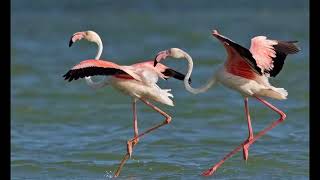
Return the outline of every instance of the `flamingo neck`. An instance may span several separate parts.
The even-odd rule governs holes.
[[[205,85],[199,88],[195,88],[191,87],[188,81],[192,73],[193,67],[193,61],[191,57],[191,56],[184,52],[184,56],[188,62],[188,71],[185,77],[184,82],[185,88],[190,92],[194,94],[202,93],[205,92],[216,83],[216,79],[214,75],[209,81]]]
[[[95,57],[96,60],[99,60],[102,54],[103,48],[103,44],[100,38],[99,38],[97,42],[95,43],[98,45],[98,49],[97,53]]]
[[[87,85],[88,85],[92,88],[94,89],[98,89],[103,87],[109,84],[106,79],[106,78],[98,82],[93,82],[91,78],[91,76],[89,76],[85,77],[85,78]]]
[[[103,80],[96,82],[92,81],[91,76],[89,76],[85,77],[85,78],[87,85],[94,89],[102,88],[103,86],[108,85],[107,78],[104,78]],[[103,48],[103,44],[100,38],[98,38],[98,40],[96,42],[97,46],[98,44],[98,49],[95,59],[98,60],[99,60],[102,54]]]

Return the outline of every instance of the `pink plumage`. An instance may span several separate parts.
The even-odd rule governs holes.
[[[274,66],[273,63],[273,59],[271,59],[276,57],[276,54],[275,49],[273,46],[278,44],[278,42],[276,41],[267,39],[265,36],[259,36],[252,38],[251,42],[250,51],[252,53],[253,57],[256,61],[258,67],[259,67],[263,70],[268,70],[268,71],[272,70]]]
[[[124,65],[119,65],[113,62],[103,60],[99,60],[101,55],[103,47],[102,42],[98,34],[93,31],[76,32],[70,39],[69,44],[69,48],[75,42],[84,39],[96,43],[98,46],[98,51],[95,59],[90,59],[82,61],[73,67],[64,75],[65,79],[70,81],[79,79],[80,78],[84,78],[89,86],[93,88],[101,88],[107,85],[110,85],[121,92],[132,97],[133,103],[133,121],[134,137],[128,140],[126,145],[127,147],[127,152],[120,164],[114,176],[118,176],[124,164],[132,154],[133,148],[138,142],[141,137],[171,122],[171,116],[170,116],[159,108],[151,103],[150,100],[171,106],[174,106],[172,99],[173,95],[170,93],[171,89],[161,89],[157,84],[158,78],[167,79],[171,77],[182,81],[186,76],[168,67],[161,64],[157,67],[153,67],[153,61],[146,61],[134,64],[128,66]],[[138,126],[136,108],[136,101],[139,100],[158,113],[162,115],[165,119],[157,125],[150,128],[144,132],[139,134],[138,131]],[[95,75],[112,76],[108,79],[105,79],[99,82],[93,82],[90,76],[97,76]]]
[[[262,98],[263,97],[267,97],[280,100],[286,99],[288,94],[284,88],[278,88],[271,85],[268,81],[269,77],[275,77],[281,70],[287,55],[297,53],[300,49],[294,44],[298,41],[288,41],[272,40],[268,39],[264,36],[260,36],[254,37],[251,41],[251,46],[250,50],[244,47],[230,39],[222,35],[215,29],[211,34],[220,41],[225,48],[227,53],[227,59],[225,63],[221,65],[205,85],[199,88],[192,88],[189,84],[184,81],[186,89],[191,93],[196,94],[204,92],[214,85],[218,83],[238,92],[244,97],[244,104],[248,127],[248,138],[216,164],[201,174],[205,176],[211,176],[226,160],[239,151],[243,149],[243,156],[244,160],[247,160],[249,156],[249,148],[255,141],[280,123],[286,118],[286,114]],[[280,116],[278,120],[274,122],[266,128],[254,135],[251,123],[248,101],[248,97],[253,97],[275,112]],[[193,67],[193,62],[191,56],[184,51],[178,48],[171,48],[171,49],[160,51],[156,57],[154,62],[155,66],[162,60],[163,60],[170,56],[177,59],[184,58],[188,61],[188,71],[185,79],[190,78]]]

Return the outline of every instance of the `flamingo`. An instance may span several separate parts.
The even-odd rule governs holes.
[[[128,66],[119,65],[110,61],[99,60],[102,53],[103,47],[101,39],[97,33],[93,31],[85,31],[74,33],[70,39],[69,47],[77,41],[84,39],[97,44],[98,46],[98,51],[95,59],[91,59],[85,60],[74,66],[62,77],[69,81],[76,80],[80,78],[85,78],[88,85],[94,89],[101,88],[107,85],[110,85],[121,92],[132,97],[133,121],[134,137],[127,141],[127,152],[114,175],[114,177],[118,177],[124,164],[131,156],[133,147],[138,143],[139,138],[154,130],[171,122],[172,117],[156,106],[152,104],[149,100],[155,101],[170,106],[174,106],[173,101],[169,97],[173,98],[173,95],[168,92],[172,89],[161,89],[157,84],[158,78],[167,79],[171,77],[182,81],[186,76],[162,64],[156,67],[153,66],[153,60],[138,63]],[[138,132],[138,126],[136,108],[136,104],[138,100],[142,101],[146,105],[166,118],[164,121],[152,127],[140,134]],[[111,76],[110,80],[106,78],[98,82],[93,82],[90,76],[94,76],[96,75]]]
[[[154,67],[162,60],[166,59],[167,57],[180,58],[185,58],[188,62],[188,71],[184,79],[185,88],[190,92],[194,94],[202,93],[206,91],[215,84],[219,83],[240,93],[244,99],[245,114],[247,119],[248,129],[248,138],[216,164],[201,174],[204,176],[211,176],[226,160],[243,148],[243,157],[245,161],[248,160],[249,152],[249,148],[255,141],[280,123],[284,121],[286,117],[286,114],[261,97],[267,97],[279,100],[287,99],[288,92],[282,88],[278,88],[273,86],[269,83],[268,78],[276,76],[281,70],[287,55],[290,54],[294,54],[300,51],[299,47],[296,46],[297,41],[284,41],[267,39],[265,36],[257,36],[251,39],[251,46],[249,50],[228,38],[220,34],[217,30],[213,30],[212,35],[218,39],[222,43],[226,50],[227,54],[227,61],[222,65],[218,69],[204,86],[196,89],[192,88],[187,82],[187,80],[191,75],[193,67],[193,62],[191,56],[183,50],[176,48],[172,48],[158,53],[154,61]],[[254,136],[249,113],[248,97],[253,97],[266,106],[280,115],[280,118]]]

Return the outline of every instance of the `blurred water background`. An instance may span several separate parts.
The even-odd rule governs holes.
[[[226,53],[222,45],[211,34],[211,29],[218,29],[221,33],[246,47],[250,47],[250,38],[259,35],[265,35],[273,39],[290,40],[298,40],[302,50],[299,54],[288,56],[283,70],[276,78],[270,80],[273,86],[287,88],[289,95],[286,101],[269,100],[287,114],[287,120],[268,133],[251,146],[248,161],[244,163],[241,151],[226,162],[211,179],[309,179],[309,1],[290,0],[252,1],[246,0],[232,1],[228,0],[222,1],[171,1],[167,0],[149,1],[108,1],[104,0],[88,1],[62,1],[12,0],[11,6],[11,179],[109,179],[126,151],[125,142],[133,136],[132,121],[131,98],[120,93],[109,87],[97,90],[90,89],[83,79],[69,83],[63,80],[62,76],[70,68],[82,60],[93,58],[96,52],[96,46],[88,42],[79,42],[69,49],[68,44],[70,36],[77,31],[93,30],[100,34],[105,47],[102,57],[120,64],[131,64],[140,61],[154,58],[157,52],[172,47],[178,47],[188,52],[194,59],[193,87],[198,87],[206,82],[218,65],[225,61]],[[119,179],[205,179],[199,174],[218,161],[247,137],[247,128],[242,97],[237,93],[221,86],[210,89],[207,93],[193,95],[184,90],[183,82],[174,80],[159,81],[159,86],[165,89],[171,88],[174,95],[174,107],[156,104],[173,117],[172,123],[141,139],[134,150],[132,159],[127,162]],[[254,132],[260,131],[279,116],[255,100],[250,98],[249,102]],[[148,108],[142,103],[138,103],[138,123],[141,131],[161,121],[163,117]],[[187,66],[186,61],[169,60],[164,63],[185,74]]]

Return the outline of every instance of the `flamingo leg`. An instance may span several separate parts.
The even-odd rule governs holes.
[[[248,125],[248,131],[249,135],[246,141],[244,142],[246,142],[243,147],[243,156],[244,160],[247,160],[248,159],[249,151],[248,153],[249,149],[249,145],[250,146],[248,143],[248,142],[253,139],[253,131],[252,129],[250,116],[249,112],[248,101],[248,97],[246,97],[244,98],[245,112],[246,116]]]
[[[133,123],[134,133],[134,137],[137,137],[138,135],[138,127],[137,118],[136,105],[137,99],[135,98],[133,98],[132,108],[133,110]],[[125,163],[129,158],[130,156],[128,152],[126,155],[125,153],[125,155],[120,163],[120,164],[114,176],[115,177],[117,177],[120,173],[122,168]],[[132,146],[130,146],[132,152],[132,148],[138,143],[139,139],[138,137],[132,144]],[[129,148],[128,144],[127,147],[128,148]],[[129,149],[126,150],[129,151]]]
[[[136,103],[137,99],[135,97],[133,100],[132,110],[133,108],[133,122],[134,134],[134,138],[137,137],[133,142],[129,142],[128,140],[127,145],[127,151],[132,153],[132,150],[134,146],[138,143],[139,139],[137,136],[138,136],[138,125],[137,118],[136,107]],[[132,155],[130,154],[129,154],[130,156]]]
[[[135,136],[135,137],[127,142],[127,152],[126,154],[120,163],[120,164],[114,176],[115,177],[119,176],[120,173],[122,168],[127,160],[131,157],[133,147],[134,147],[136,141],[141,137],[151,132],[160,127],[170,123],[171,121],[171,117],[166,113],[154,105],[150,103],[150,102],[143,99],[139,99],[154,110],[158,112],[165,117],[165,120],[161,123],[150,128],[144,132],[138,135],[135,133],[138,133],[138,128],[135,127],[137,127],[134,122]]]
[[[133,100],[133,107],[132,105],[133,111],[133,123],[134,133],[134,137],[137,137],[138,135],[138,124],[137,119],[136,104],[137,100],[135,97]],[[134,142],[134,146],[135,145],[138,143],[139,139],[138,137]]]
[[[124,166],[125,162],[129,159],[130,156],[129,153],[126,153],[122,160],[121,161],[117,170],[114,175],[114,177],[115,177],[119,176],[123,166]]]
[[[280,118],[269,125],[268,127],[261,131],[255,136],[249,142],[245,141],[228,154],[220,161],[215,165],[210,168],[201,174],[204,176],[209,176],[213,174],[225,161],[225,160],[229,158],[236,153],[241,150],[241,149],[244,145],[248,145],[249,146],[253,143],[259,138],[272,129],[280,123],[283,122],[286,117],[286,114],[271,104],[265,100],[259,97],[255,96],[256,100],[257,99],[269,108],[276,112],[280,115]]]
[[[150,128],[144,132],[142,133],[130,140],[130,142],[132,142],[141,137],[152,131],[156,130],[156,129],[160,128],[160,127],[170,123],[172,118],[166,113],[154,105],[150,103],[150,102],[143,99],[139,99],[154,110],[158,112],[165,117],[165,120],[161,123]]]

